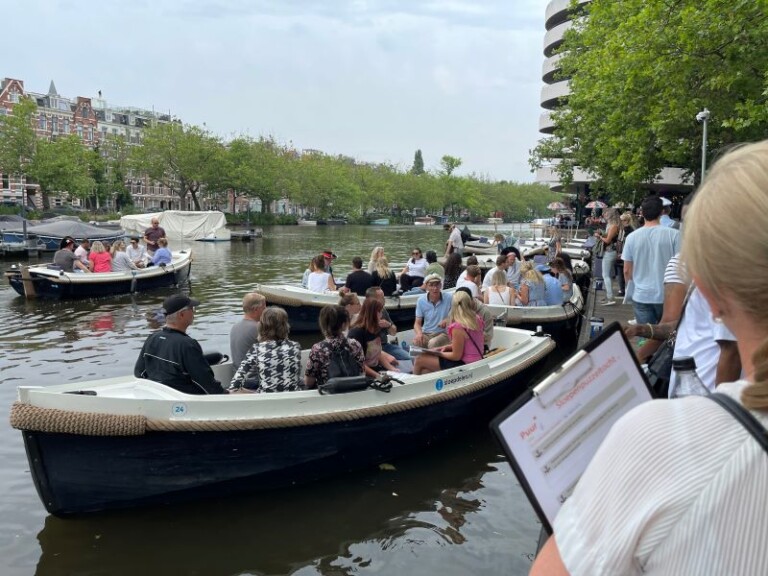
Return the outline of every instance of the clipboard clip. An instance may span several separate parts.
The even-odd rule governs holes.
[[[553,371],[550,375],[533,388],[533,394],[537,399],[543,408],[547,408],[558,398],[566,392],[562,390],[552,386],[572,371],[577,365],[581,364],[584,359],[588,359],[586,370],[580,375],[573,379],[573,386],[592,368],[593,361],[589,353],[584,350],[579,350],[558,368]]]

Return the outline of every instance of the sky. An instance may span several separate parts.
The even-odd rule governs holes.
[[[269,136],[292,147],[346,155],[365,162],[387,162],[409,170],[416,150],[421,148],[426,169],[435,170],[444,154],[463,160],[457,174],[474,174],[496,180],[535,181],[528,165],[528,151],[537,143],[546,0],[25,0],[6,3],[2,10],[5,56],[0,62],[0,77],[23,79],[26,90],[46,93],[52,79],[62,97],[96,97],[99,90],[110,106],[131,106],[170,113],[187,123],[202,126],[226,140],[240,135]]]

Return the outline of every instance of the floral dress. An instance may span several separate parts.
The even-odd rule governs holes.
[[[289,340],[279,340],[275,341],[257,342],[251,349],[244,360],[240,365],[231,382],[230,388],[244,388],[256,393],[269,392],[277,392],[301,390],[303,386],[300,380],[301,371],[300,346],[297,342]]]

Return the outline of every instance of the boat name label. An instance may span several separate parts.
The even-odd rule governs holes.
[[[187,411],[186,404],[182,403],[174,403],[171,408],[171,416],[181,417],[186,415]]]
[[[440,391],[445,386],[462,382],[470,380],[474,377],[472,372],[467,372],[469,373],[464,373],[444,379],[437,379],[435,386],[436,390]]]

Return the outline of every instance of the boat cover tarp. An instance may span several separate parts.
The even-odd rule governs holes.
[[[152,218],[157,218],[168,237],[196,240],[205,238],[214,235],[218,238],[228,237],[229,232],[226,228],[226,219],[223,213],[219,211],[185,211],[168,210],[161,212],[124,216],[120,219],[120,225],[128,235],[143,236],[146,230],[150,227]]]
[[[61,238],[69,235],[79,241],[87,238],[91,240],[109,238],[123,235],[123,231],[115,228],[107,228],[94,226],[78,220],[58,220],[60,221],[49,222],[36,225],[27,225],[27,233],[48,237]],[[2,227],[7,231],[19,232],[23,230],[21,223],[12,223],[14,224]]]

